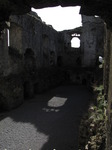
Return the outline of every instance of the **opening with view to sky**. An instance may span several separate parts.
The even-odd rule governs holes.
[[[80,8],[79,6],[75,7],[65,7],[57,6],[59,7],[46,8],[40,9],[36,9],[32,8],[32,11],[36,12],[38,15],[39,16],[41,17],[42,21],[44,21],[46,24],[51,25],[52,25],[55,30],[60,31],[66,30],[73,29],[82,25],[81,22],[81,15],[79,14]],[[80,47],[80,40],[77,38],[73,38],[71,42],[72,47]]]

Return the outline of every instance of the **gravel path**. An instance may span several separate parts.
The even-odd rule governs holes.
[[[56,149],[57,150],[77,150],[78,136],[78,132],[80,120],[82,114],[87,108],[91,95],[85,87],[81,86],[62,86],[55,89],[45,93],[43,95],[39,95],[34,98],[34,99],[27,101],[20,107],[10,112],[7,112],[3,115],[1,115],[0,128],[0,150],[52,150]]]

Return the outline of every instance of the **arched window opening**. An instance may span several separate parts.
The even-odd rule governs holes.
[[[103,63],[103,58],[104,57],[100,56],[99,56],[98,60],[99,58],[99,63]]]
[[[99,64],[99,68],[103,68],[103,65],[104,61],[102,56],[99,56],[98,58]]]
[[[80,39],[76,37],[74,37],[73,39],[72,37],[71,43],[71,47],[74,48],[79,48],[80,46]]]

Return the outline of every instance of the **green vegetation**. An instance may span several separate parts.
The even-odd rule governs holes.
[[[94,87],[94,91],[96,94],[96,100],[95,104],[92,104],[89,106],[88,113],[84,115],[83,119],[82,120],[80,125],[79,142],[79,150],[103,150],[105,149],[106,133],[106,111],[107,103],[104,98],[103,91],[103,86],[101,85],[97,87]]]

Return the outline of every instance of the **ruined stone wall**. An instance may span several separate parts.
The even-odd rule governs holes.
[[[81,52],[80,48],[71,48],[63,54],[63,66],[71,68],[80,67],[82,66],[81,61]]]
[[[6,28],[5,30],[3,30],[1,35],[0,38],[0,76],[5,76],[6,75],[8,71],[7,72],[8,66],[8,32]]]
[[[66,50],[70,48],[71,47],[67,45],[68,40],[64,38],[63,33],[59,33],[56,31],[50,26],[49,26],[42,22],[42,20],[34,13],[32,12],[28,14],[21,16],[11,16],[10,18],[9,41],[9,48],[8,45],[8,41],[7,30],[4,32],[0,47],[2,50],[0,51],[1,53],[0,58],[1,56],[1,72],[0,81],[1,85],[0,88],[0,107],[7,109],[10,109],[16,107],[22,103],[26,97],[29,98],[33,97],[36,94],[44,91],[48,89],[56,86],[60,84],[64,81],[66,77],[65,73],[61,67],[63,64],[62,57],[65,52],[64,48],[65,48],[66,45]]]
[[[10,56],[10,51],[8,47],[8,31],[6,28],[2,33],[0,40],[0,108],[10,109],[16,106],[17,106],[23,102],[23,92],[21,76],[20,77],[19,72],[16,76],[11,74],[15,69],[13,68],[17,68],[17,64],[19,64],[15,62],[17,62],[19,58],[18,56],[14,57],[14,61]],[[12,60],[13,62],[13,67],[12,64]]]
[[[81,66],[81,49],[79,48],[73,48],[71,47],[71,43],[72,35],[68,32],[71,32],[66,30],[61,32],[60,31],[60,36],[61,38],[59,40],[59,45],[60,43],[58,50],[58,56],[61,57],[62,66],[65,67],[73,68]]]
[[[43,23],[42,22],[37,16],[32,16],[32,14],[28,14],[20,17],[15,16],[11,17],[11,25],[12,27],[10,31],[11,44],[10,46],[19,50],[21,54],[25,54],[27,49],[29,48],[34,52],[37,68],[42,67],[42,65],[47,67],[48,66],[50,65],[50,53],[54,53],[55,56],[53,57],[56,57],[56,42],[58,34],[54,29],[48,26]],[[19,39],[18,36],[15,40],[15,35],[18,32]],[[18,28],[22,28],[21,29],[19,33]],[[56,63],[56,59],[55,62],[53,63]],[[20,38],[21,36],[21,40]]]
[[[107,100],[107,119],[106,117],[107,125],[106,130],[107,138],[106,145],[107,143],[106,148],[106,150],[111,150],[112,148],[112,65],[111,67],[112,61],[112,32],[111,28],[108,28],[106,24],[105,27],[105,37],[104,44],[105,42],[104,55],[104,77],[103,75],[104,83],[104,90],[105,100]]]
[[[104,79],[103,77],[104,83],[105,97],[106,101],[108,98],[108,93],[109,83],[109,79],[110,65],[110,59],[111,49],[110,51],[111,47],[110,48],[111,44],[110,46],[111,42],[111,34],[110,29],[109,31],[105,25],[106,32],[105,37],[105,41],[104,56]]]
[[[4,36],[0,46],[2,50],[0,54],[2,67],[1,73],[3,69],[3,74],[0,78],[0,82],[2,86],[0,88],[0,97],[1,99],[0,106],[4,108],[10,109],[16,107],[24,101],[24,98],[31,98],[36,94],[44,91],[48,89],[59,85],[68,79],[72,82],[81,84],[83,80],[87,80],[88,73],[83,71],[82,69],[77,70],[74,68],[82,68],[82,59],[81,61],[82,54],[80,49],[71,48],[71,36],[66,31],[62,32],[58,32],[53,29],[52,26],[47,25],[43,23],[41,19],[38,15],[33,12],[28,13],[30,14],[19,16],[10,16],[9,41],[9,48],[8,45],[8,40],[7,31],[2,35]],[[85,63],[89,64],[92,59],[93,61],[93,55],[88,54],[90,49],[84,50],[84,59],[86,56]],[[90,39],[91,47],[96,45],[98,39],[95,39],[95,44],[91,42],[91,37]],[[88,46],[84,38],[83,41],[84,45]],[[98,38],[98,36],[95,32],[94,38]],[[96,54],[96,51],[93,52]],[[89,38],[89,36],[86,37]]]
[[[112,148],[112,65],[111,67],[112,61],[112,31],[108,29],[107,29],[106,33],[105,44],[104,59],[104,82],[105,94],[105,98],[107,101],[107,145],[106,149],[109,150],[111,150]]]
[[[84,16],[83,14],[82,19],[83,27],[81,37],[81,43],[82,59],[82,63],[84,67],[94,67],[97,62],[99,56],[103,56],[104,46],[104,24],[103,20],[100,19],[100,18],[92,16]]]

